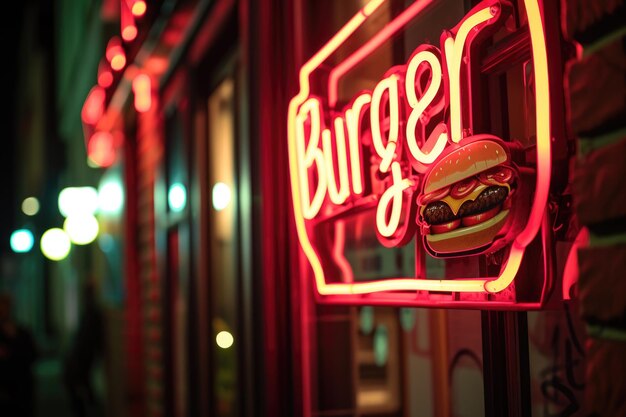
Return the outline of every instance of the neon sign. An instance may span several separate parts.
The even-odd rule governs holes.
[[[349,72],[429,6],[434,0],[417,0],[367,42],[330,70],[327,59],[375,13],[386,0],[371,0],[300,69],[300,92],[290,101],[288,117],[289,158],[294,214],[300,244],[313,273],[316,291],[321,301],[349,303],[470,306],[504,308],[539,308],[551,283],[546,272],[535,297],[515,296],[515,282],[529,244],[537,240],[546,245],[542,231],[551,179],[551,145],[549,85],[546,37],[538,0],[525,0],[534,84],[535,139],[532,162],[519,158],[519,144],[512,139],[477,130],[472,92],[481,73],[476,51],[500,29],[513,10],[507,1],[487,0],[477,5],[452,29],[442,31],[440,47],[424,44],[417,47],[405,63],[389,68],[371,90],[358,93],[346,104],[339,104],[339,83]],[[361,279],[346,254],[347,231],[352,217],[370,213],[368,228],[373,230],[381,246],[394,249],[415,241],[416,263],[414,276],[394,276],[375,279]],[[490,268],[482,267],[482,272],[446,279],[429,276],[423,257],[452,261],[460,259],[498,259]],[[324,82],[311,84],[324,63]],[[551,262],[544,249],[544,264]],[[320,93],[311,86],[324,85]]]

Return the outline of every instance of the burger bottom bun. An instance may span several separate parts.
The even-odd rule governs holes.
[[[509,214],[509,210],[503,210],[492,218],[482,223],[466,227],[461,227],[452,231],[444,233],[431,235],[426,235],[425,242],[431,251],[441,254],[447,254],[470,251],[478,249],[490,244],[504,225]]]

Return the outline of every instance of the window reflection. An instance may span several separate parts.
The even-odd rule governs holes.
[[[219,416],[234,416],[237,412],[236,388],[237,384],[237,366],[235,345],[237,338],[235,329],[237,305],[236,298],[236,279],[238,259],[236,247],[235,230],[234,171],[234,81],[229,78],[221,83],[209,97],[208,102],[209,162],[208,183],[211,188],[208,191],[212,201],[209,213],[210,253],[210,278],[212,289],[212,325],[213,333],[211,337],[215,371],[214,376],[214,394],[216,401],[216,411]]]

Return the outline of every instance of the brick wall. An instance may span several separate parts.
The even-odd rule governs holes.
[[[626,301],[626,14],[626,0],[561,0],[563,31],[567,40],[578,45],[578,57],[569,62],[565,85],[571,134],[576,136],[578,148],[574,174],[574,202],[579,221],[591,232],[589,246],[579,250],[579,289],[582,317],[586,323],[590,337],[588,345],[586,397],[588,408],[593,416],[626,416]]]

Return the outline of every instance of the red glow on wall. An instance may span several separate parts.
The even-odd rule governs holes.
[[[169,61],[167,57],[155,56],[151,56],[145,63],[144,67],[147,72],[154,75],[158,76],[164,73],[167,69],[169,65]]]
[[[511,156],[512,139],[474,130],[471,81],[477,77],[473,48],[496,32],[511,12],[509,2],[489,0],[477,4],[453,29],[442,28],[440,47],[425,44],[418,47],[406,63],[390,68],[371,90],[359,93],[342,108],[337,108],[339,79],[405,26],[429,4],[430,0],[416,1],[351,55],[346,56],[333,68],[328,59],[386,0],[372,0],[303,66],[300,72],[300,93],[290,101],[288,119],[289,153],[293,207],[300,244],[313,272],[317,294],[323,300],[345,303],[386,304],[491,306],[522,309],[539,307],[545,298],[549,275],[524,277],[543,290],[537,302],[516,302],[513,284],[523,262],[526,249],[542,229],[551,178],[550,101],[546,43],[540,5],[536,0],[525,0],[535,85],[536,133],[536,164],[526,168],[527,161]],[[415,275],[368,280],[355,276],[345,251],[348,219],[370,212],[373,223],[362,226],[375,230],[378,241],[385,247],[400,247],[412,241],[416,244]],[[494,253],[504,248],[504,258],[495,272],[477,271],[450,279],[432,279],[420,258],[426,256],[444,259],[471,258]],[[507,191],[494,209],[463,214],[458,211],[464,202],[477,200],[479,194],[492,186]],[[457,222],[439,223],[436,217],[423,215],[428,203],[445,201]],[[310,82],[320,66],[330,72],[327,85]],[[453,297],[442,303],[440,294],[434,294],[432,300],[427,296],[429,292],[451,293]],[[533,169],[534,177],[521,179],[518,163],[522,169]],[[319,243],[332,242],[332,253]],[[550,244],[543,231],[542,244]],[[362,186],[368,179],[371,183],[369,190]],[[544,263],[552,262],[546,254]]]
[[[143,0],[131,0],[131,6],[130,6],[132,13],[135,17],[139,17],[143,16],[146,12],[147,8],[146,2]]]
[[[100,131],[94,133],[89,140],[87,149],[88,157],[91,161],[91,162],[100,167],[109,167],[114,163],[116,158],[115,145],[115,141],[113,135],[109,132]]]
[[[146,74],[138,74],[133,80],[132,87],[134,95],[134,103],[135,109],[139,112],[145,112],[149,110],[151,106],[151,82],[150,77]]]
[[[121,41],[119,37],[112,37],[109,42],[106,49],[106,57],[110,64],[112,69],[116,71],[119,71],[125,67],[126,63],[126,58],[124,50]]]
[[[99,86],[95,86],[90,91],[86,99],[81,112],[81,117],[84,123],[91,125],[95,125],[102,116],[104,109],[106,95],[104,89]]]

